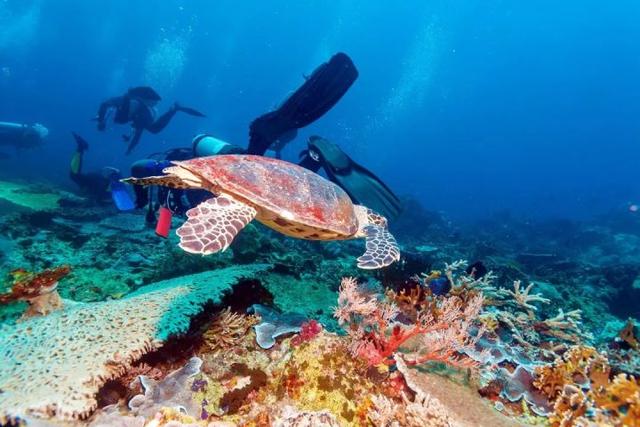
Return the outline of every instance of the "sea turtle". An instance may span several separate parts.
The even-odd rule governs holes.
[[[317,174],[295,164],[272,158],[250,155],[219,155],[172,162],[174,166],[163,169],[166,175],[141,178],[127,178],[124,182],[140,185],[159,185],[175,188],[208,190],[215,195],[186,212],[188,220],[176,231],[180,239],[179,247],[188,252],[206,255],[226,250],[238,232],[254,218],[269,227],[288,236],[312,240],[342,240],[358,238],[366,238],[366,251],[358,260],[358,267],[365,269],[381,268],[399,260],[400,254],[396,241],[387,229],[387,219],[362,205],[354,205],[346,193],[341,188]]]

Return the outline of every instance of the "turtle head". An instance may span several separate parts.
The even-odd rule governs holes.
[[[358,229],[357,236],[364,236],[364,228],[372,225],[386,229],[388,228],[388,223],[387,219],[383,216],[370,209],[365,206],[359,205],[354,205],[355,213],[358,223]]]

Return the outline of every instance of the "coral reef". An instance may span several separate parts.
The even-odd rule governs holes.
[[[28,319],[16,325],[4,325],[0,330],[0,343],[6,363],[0,364],[0,415],[10,418],[32,416],[55,417],[61,419],[73,419],[84,418],[96,408],[95,394],[105,381],[124,374],[131,363],[150,350],[158,348],[169,337],[183,332],[188,328],[191,317],[200,312],[207,301],[219,302],[224,292],[230,289],[239,278],[252,276],[268,267],[264,265],[234,267],[161,282],[140,289],[126,298],[98,303],[66,303],[63,309],[42,317]]]
[[[10,292],[4,294],[0,294],[0,304],[5,304],[16,301],[27,301],[28,307],[22,318],[44,315],[61,308],[63,303],[57,291],[58,281],[70,273],[71,268],[65,265],[57,268],[51,269],[38,273],[31,273],[21,269],[15,270],[10,273],[13,279]]]

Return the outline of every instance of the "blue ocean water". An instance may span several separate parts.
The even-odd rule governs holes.
[[[0,120],[44,124],[51,131],[45,146],[3,162],[1,176],[48,180],[69,186],[68,163],[74,147],[70,132],[77,131],[92,144],[85,161],[87,169],[113,165],[125,171],[135,159],[176,146],[188,146],[193,135],[204,131],[240,145],[247,144],[249,121],[280,103],[319,64],[340,50],[349,54],[360,72],[359,79],[334,109],[308,128],[285,150],[286,159],[296,159],[309,134],[319,134],[339,144],[346,152],[381,176],[397,193],[418,198],[429,209],[442,211],[452,218],[472,219],[505,210],[533,217],[588,217],[640,201],[638,157],[640,133],[640,86],[639,3],[632,1],[607,2],[411,1],[395,4],[359,1],[301,2],[164,1],[153,5],[143,1],[2,0],[0,8]],[[121,127],[99,134],[90,119],[103,99],[144,83],[154,86],[163,97],[160,111],[176,99],[207,112],[207,120],[179,116],[159,135],[146,134],[134,154],[125,158]]]

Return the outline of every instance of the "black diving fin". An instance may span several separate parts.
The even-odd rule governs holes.
[[[365,206],[381,214],[390,220],[395,219],[402,211],[401,201],[383,181],[371,172],[351,159],[338,145],[317,136],[312,136],[308,142],[308,149],[302,153],[300,165],[316,172],[321,167],[325,170],[327,177],[342,188],[354,202]]]
[[[199,117],[205,117],[207,116],[203,113],[195,109],[188,107],[183,106],[177,103],[176,102],[175,107],[178,111],[179,111],[183,112],[192,116]]]
[[[352,60],[345,53],[336,53],[328,62],[321,65],[311,74],[299,88],[284,101],[280,107],[257,118],[250,124],[250,140],[248,150],[249,154],[263,155],[271,145],[285,133],[308,126],[329,111],[342,97],[356,80],[358,76],[358,72]]]

